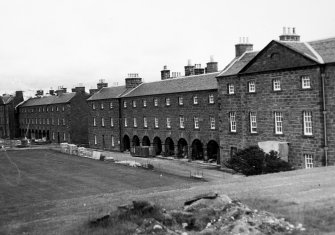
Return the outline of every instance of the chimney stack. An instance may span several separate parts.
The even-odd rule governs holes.
[[[141,84],[142,82],[142,77],[141,79],[137,73],[129,73],[127,78],[125,78],[125,82],[126,86],[127,89],[134,88]]]
[[[97,89],[100,90],[105,87],[108,87],[108,83],[105,82],[105,79],[100,79],[97,85]]]
[[[206,66],[205,72],[208,73],[218,72],[218,62],[216,62],[214,61],[214,57],[212,56],[210,56],[210,62],[207,63],[207,68]]]
[[[292,34],[290,28],[291,27],[283,27],[283,34],[279,36],[280,41],[292,41],[299,42],[300,40],[300,35],[297,35],[295,29],[295,27],[292,27]]]
[[[195,71],[194,72],[195,67],[196,66],[192,65],[192,63],[190,59],[188,61],[188,65],[183,67],[185,68],[185,76],[187,76],[194,75]]]
[[[16,91],[15,93],[15,97],[19,99],[21,99],[22,98],[23,100],[23,91]]]
[[[81,83],[79,84],[74,88],[72,88],[72,92],[80,93],[85,94],[85,86]]]
[[[54,92],[58,95],[56,96],[60,96],[62,94],[67,92],[67,89],[65,88],[62,87],[64,86],[60,86],[57,88],[59,89]]]
[[[170,70],[168,70],[166,64],[163,68],[163,70],[161,70],[161,80],[169,79],[170,77]]]
[[[235,57],[239,57],[244,53],[247,51],[253,51],[253,44],[250,44],[249,41],[248,37],[240,37],[240,41],[239,43],[235,45]]]
[[[51,88],[50,87],[49,94],[51,95],[55,95],[55,91]]]
[[[201,64],[195,64],[194,73],[194,75],[204,74],[205,73],[205,69],[203,68],[201,68]]]
[[[35,96],[39,97],[43,96],[44,92],[43,90],[37,90]]]

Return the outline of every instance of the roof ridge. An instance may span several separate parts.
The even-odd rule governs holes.
[[[309,41],[307,42],[309,43],[321,42],[324,41],[335,40],[335,37],[330,37],[328,38],[321,39]]]
[[[324,60],[323,59],[320,55],[320,54],[316,52],[314,48],[307,42],[304,42],[304,43],[309,50],[314,54],[316,58],[319,62],[319,63],[324,64]]]
[[[143,84],[145,83],[142,83],[137,86],[129,90],[129,93],[128,90],[125,91],[116,97],[119,97],[117,98],[125,96],[129,94],[133,91],[139,87]]]

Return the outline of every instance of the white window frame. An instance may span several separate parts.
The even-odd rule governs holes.
[[[256,86],[255,81],[249,81],[248,84],[248,92],[251,93],[255,93],[256,91]]]
[[[137,127],[137,118],[135,116],[133,119],[133,126],[136,127]]]
[[[275,134],[283,134],[283,113],[281,112],[275,112]]]
[[[193,97],[193,104],[195,104],[195,105],[199,103],[198,100],[198,96],[196,95],[194,96]]]
[[[250,127],[250,133],[257,133],[257,116],[256,112],[251,112],[249,113]]]
[[[104,103],[102,101],[101,105],[101,109],[104,109]]]
[[[210,128],[211,130],[215,130],[215,117],[211,116],[210,117]]]
[[[210,94],[209,97],[209,104],[214,104],[214,94]]]
[[[171,119],[172,118],[168,117],[166,119],[166,126],[167,128],[171,128]]]
[[[281,80],[279,79],[274,79],[273,82],[273,91],[281,91]]]
[[[128,125],[127,118],[124,118],[124,127],[127,127]]]
[[[64,131],[63,136],[63,140],[66,141],[66,133]]]
[[[310,76],[306,75],[302,76],[301,77],[301,81],[302,89],[310,89],[311,87],[311,81]]]
[[[178,97],[178,103],[179,105],[183,105],[184,104],[183,101],[183,97]]]
[[[159,128],[159,119],[156,117],[155,116],[154,121],[155,128]]]
[[[148,126],[147,117],[143,117],[143,125],[146,129]]]
[[[234,94],[235,94],[235,89],[234,84],[230,83],[228,85],[228,93],[229,95]]]
[[[144,99],[143,102],[143,107],[147,107],[147,100]]]
[[[154,106],[157,107],[158,107],[158,98],[154,98]]]
[[[166,98],[166,106],[170,106],[171,103],[170,98]]]
[[[194,117],[194,129],[199,129],[199,117]]]
[[[229,115],[230,128],[230,132],[236,133],[235,132],[237,131],[236,125],[237,127],[236,122],[236,112],[230,112]]]
[[[95,110],[96,109],[95,104],[95,102],[92,102],[92,109]],[[58,108],[56,108],[56,111],[58,111]]]
[[[113,107],[113,102],[111,100],[110,105],[110,109],[114,108]]]
[[[63,118],[63,125],[66,125],[65,118]]]
[[[113,148],[115,145],[115,140],[113,134],[111,137],[111,144]]]
[[[97,137],[98,136],[94,135],[94,144],[97,145]]]
[[[55,132],[52,132],[52,139],[55,140]]]
[[[110,126],[113,127],[114,127],[114,121],[112,116],[110,119]]]
[[[93,117],[93,126],[96,126],[96,119],[97,118]],[[58,120],[59,120],[59,119],[58,118]]]
[[[312,112],[310,111],[304,111],[303,114],[303,121],[304,131],[304,135],[308,136],[312,136],[313,135],[312,118]]]
[[[57,121],[58,127],[60,124],[60,119],[58,117]]]
[[[125,101],[123,101],[123,107],[126,108],[127,108],[127,102]]]
[[[104,127],[105,125],[104,117],[102,117],[101,120],[101,126]]]
[[[184,129],[185,127],[185,120],[184,116],[179,116],[179,124],[180,128]]]
[[[134,100],[132,101],[133,107],[134,108],[138,107],[137,106],[136,100]]]
[[[303,157],[304,155],[305,164],[305,168],[308,169],[312,168],[314,167],[313,160],[313,155],[311,154],[304,154]]]

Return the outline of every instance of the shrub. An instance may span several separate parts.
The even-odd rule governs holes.
[[[275,151],[271,151],[269,154],[265,153],[262,149],[257,146],[251,146],[239,151],[228,160],[225,165],[229,168],[233,169],[236,171],[248,176],[251,175],[256,175],[276,172],[292,170],[292,168],[289,163],[282,160]]]

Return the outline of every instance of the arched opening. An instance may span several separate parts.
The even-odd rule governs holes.
[[[42,131],[40,129],[38,132],[38,139],[41,139],[42,137]]]
[[[174,154],[174,144],[173,140],[169,137],[167,139],[166,137],[165,144],[165,155],[168,156],[173,156]]]
[[[217,142],[213,140],[212,140],[208,142],[207,147],[207,151],[208,161],[211,162],[217,162],[219,165],[220,161],[219,163],[220,158],[219,155],[220,157],[219,150],[219,146]]]
[[[42,138],[46,138],[46,131],[44,129],[42,132]]]
[[[132,144],[134,146],[140,146],[140,141],[138,136],[136,134],[134,137],[133,135]]]
[[[130,139],[128,135],[124,135],[123,140],[123,151],[130,151]]]
[[[142,146],[150,146],[150,140],[148,136],[144,136],[142,140]]]
[[[195,139],[192,144],[192,160],[203,160],[204,153],[203,155],[203,149],[201,141],[199,139]]]
[[[162,145],[161,141],[159,137],[155,137],[153,140],[153,144],[154,150],[155,155],[157,155],[161,154],[162,150]]]
[[[184,138],[180,138],[182,139],[179,139],[178,144],[178,152],[177,156],[180,158],[188,158],[188,146],[187,142]]]
[[[50,139],[50,134],[49,130],[47,130],[46,135],[47,140],[49,141]]]

